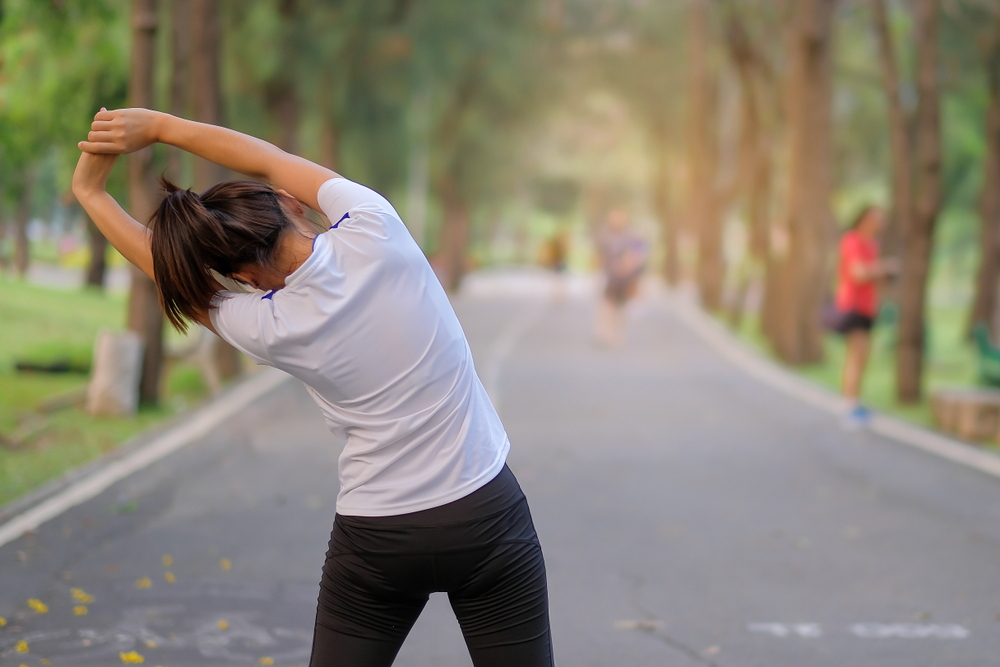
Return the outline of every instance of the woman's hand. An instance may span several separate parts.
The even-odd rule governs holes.
[[[111,111],[102,108],[95,116],[87,141],[79,142],[78,147],[86,153],[99,154],[118,154],[135,152],[157,142],[159,138],[158,134],[159,120],[164,114],[143,108],[122,109]]]
[[[72,183],[72,189],[79,201],[91,195],[105,192],[107,179],[119,155],[113,153],[107,154],[95,154],[83,152],[74,173]]]

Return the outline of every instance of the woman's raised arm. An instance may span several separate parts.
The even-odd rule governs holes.
[[[112,153],[99,154],[83,152],[73,175],[72,189],[75,196],[93,221],[112,245],[129,261],[151,278],[155,280],[153,259],[151,249],[150,229],[130,216],[106,190],[106,182],[119,155]],[[214,332],[208,313],[199,311],[196,320]]]
[[[117,154],[92,154],[84,152],[81,156],[73,176],[72,187],[74,195],[106,238],[124,257],[150,277],[154,277],[153,262],[150,247],[150,233],[147,227],[128,215],[106,190],[107,179],[117,159]]]
[[[95,117],[87,140],[78,145],[85,153],[104,154],[116,154],[133,152],[156,142],[170,144],[235,171],[267,182],[286,191],[315,210],[319,210],[317,194],[322,183],[339,175],[334,172],[303,158],[290,154],[267,142],[227,128],[190,121],[147,109],[123,109],[111,111],[103,109]]]

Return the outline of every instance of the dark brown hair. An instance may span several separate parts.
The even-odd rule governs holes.
[[[251,265],[268,266],[273,262],[278,241],[287,230],[296,229],[281,203],[282,195],[265,184],[252,181],[233,181],[217,184],[199,195],[189,189],[180,189],[162,177],[161,183],[167,194],[151,218],[151,249],[156,282],[162,306],[169,321],[179,331],[185,331],[188,325],[184,318],[194,319],[199,312],[206,312],[212,307],[218,286],[208,269],[227,277]]]

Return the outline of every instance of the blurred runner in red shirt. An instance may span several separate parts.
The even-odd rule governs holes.
[[[849,424],[859,426],[865,424],[870,416],[869,411],[860,404],[860,387],[869,356],[872,326],[878,311],[878,282],[897,271],[895,260],[880,260],[877,237],[884,223],[884,212],[876,206],[868,206],[859,214],[850,228],[841,238],[837,288],[835,302],[839,314],[836,330],[845,335],[847,347],[842,379],[842,393],[849,403]]]

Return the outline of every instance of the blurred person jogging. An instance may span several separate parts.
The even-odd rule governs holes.
[[[865,426],[872,414],[860,401],[861,386],[871,347],[871,331],[878,312],[878,282],[898,271],[893,259],[880,259],[877,238],[884,224],[884,212],[876,206],[867,206],[861,211],[847,231],[842,235],[839,246],[838,280],[834,303],[835,309],[830,328],[844,335],[846,340],[846,352],[842,378],[842,394],[849,404],[845,424],[852,427]]]
[[[244,134],[143,109],[101,110],[96,116],[73,178],[73,192],[104,234],[125,257],[155,280],[168,320],[181,331],[193,320],[212,330],[259,364],[279,368],[304,381],[333,433],[347,438],[339,463],[340,486],[329,549],[322,572],[310,666],[389,666],[432,592],[447,592],[476,667],[552,666],[545,565],[526,499],[506,462],[510,441],[475,371],[469,346],[444,290],[391,204],[378,194],[327,169]],[[118,154],[133,152],[157,142],[169,144],[280,188],[255,181],[222,182],[199,194],[164,183],[166,194],[148,228],[130,217],[104,189]],[[258,289],[250,294],[226,291],[209,270]],[[321,234],[306,219],[304,205],[324,213],[333,224]]]
[[[606,225],[598,233],[597,246],[605,281],[603,293],[597,309],[595,327],[595,337],[599,343],[617,348],[623,343],[625,330],[624,307],[636,294],[640,278],[645,270],[647,251],[645,243],[628,229],[628,211],[614,208],[608,213]]]

